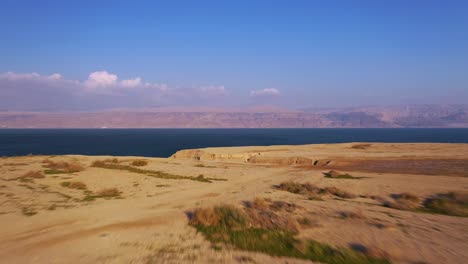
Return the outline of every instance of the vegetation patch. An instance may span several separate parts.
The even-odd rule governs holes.
[[[145,166],[149,163],[145,160],[133,160],[131,163],[132,166]]]
[[[71,182],[66,181],[61,183],[61,186],[66,187],[72,189],[85,190],[87,187],[85,183],[77,181],[73,181]]]
[[[59,161],[57,162],[47,159],[41,162],[44,163],[43,167],[48,168],[44,173],[47,174],[53,174],[70,173],[79,172],[85,169],[84,168],[81,164],[75,162],[71,162]]]
[[[367,218],[363,215],[362,211],[340,211],[339,214],[341,218],[346,219],[363,219]]]
[[[409,193],[394,194],[390,196],[394,199],[390,201],[382,200],[382,205],[391,208],[410,211],[425,213],[441,214],[446,215],[464,217],[468,217],[468,193],[456,192],[449,192],[447,193],[441,193],[425,199],[422,203],[419,197]]]
[[[45,177],[42,172],[38,171],[30,171],[26,173],[19,178],[26,179],[40,179]]]
[[[32,216],[37,214],[37,213],[34,209],[27,207],[23,207],[22,210],[22,214],[26,216]]]
[[[300,240],[295,237],[298,232],[297,228],[290,225],[284,225],[282,220],[289,218],[291,216],[277,214],[268,208],[270,203],[258,200],[248,203],[244,210],[228,205],[211,208],[198,209],[189,214],[189,224],[193,226],[204,235],[206,239],[213,243],[213,247],[220,248],[221,245],[227,245],[242,250],[266,253],[273,256],[280,256],[297,258],[333,264],[356,263],[391,263],[387,259],[370,256],[354,250],[345,248],[337,248],[312,240]],[[302,219],[306,225],[309,220]]]
[[[402,210],[414,210],[420,207],[420,200],[417,196],[410,193],[403,193],[399,194],[394,194],[390,196],[394,199],[391,201],[383,201],[383,205],[387,207]]]
[[[284,182],[277,186],[275,185],[276,189],[286,191],[297,194],[306,195],[310,197],[310,200],[314,200],[318,199],[321,195],[330,194],[338,197],[347,199],[348,198],[356,198],[356,195],[346,191],[339,189],[335,187],[330,187],[320,188],[316,186],[309,183],[305,183],[303,184],[290,181],[288,182]]]
[[[331,171],[324,173],[323,173],[325,178],[340,179],[362,179],[365,177],[356,177],[351,175],[347,173],[342,173],[332,170]]]
[[[85,197],[82,201],[93,201],[99,198],[109,199],[114,198],[116,199],[119,198],[122,193],[118,189],[114,188],[106,188],[101,190],[96,193],[90,192],[92,191],[85,191],[86,196]]]
[[[93,162],[92,167],[95,167],[108,169],[123,170],[136,173],[144,174],[151,177],[166,179],[183,179],[210,183],[213,181],[224,181],[227,179],[213,178],[206,178],[202,175],[195,177],[184,176],[167,173],[159,171],[148,170],[144,169],[136,168],[132,166],[126,165],[121,164],[109,163],[104,160],[100,160]]]
[[[365,143],[361,143],[359,144],[355,144],[350,147],[353,149],[359,149],[361,150],[370,148],[372,145],[373,144]]]
[[[426,212],[440,214],[450,215],[455,216],[468,217],[468,193],[462,193],[451,192],[447,193],[439,194],[433,197],[426,199],[423,204],[424,208],[422,210]]]
[[[195,164],[194,167],[209,168],[216,168],[216,166],[210,166],[206,165],[199,163],[201,164]]]

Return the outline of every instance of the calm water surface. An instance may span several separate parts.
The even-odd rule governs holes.
[[[158,157],[167,157],[182,149],[224,146],[232,146],[300,144],[353,142],[429,142],[438,143],[468,143],[468,129],[2,129],[0,133],[0,156],[8,156],[34,154],[44,154],[53,155],[58,154],[110,155],[121,156],[128,155]]]

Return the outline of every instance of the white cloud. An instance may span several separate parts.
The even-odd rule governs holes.
[[[62,79],[62,76],[60,74],[56,73],[52,74],[47,77],[52,80],[58,80]]]
[[[278,89],[274,88],[266,88],[264,89],[251,91],[250,94],[252,96],[276,96],[280,95],[280,91]]]
[[[85,81],[85,85],[89,88],[99,88],[108,87],[116,84],[118,79],[117,75],[108,73],[107,71],[97,71],[89,74],[88,78],[89,79]]]
[[[127,88],[131,88],[139,86],[142,84],[141,79],[142,78],[138,77],[133,79],[122,80],[120,83],[120,85]]]
[[[32,73],[23,73],[5,72],[7,73],[0,74],[0,79],[5,79],[13,81],[20,80],[58,80],[62,78],[61,74],[55,73],[48,76],[44,75],[44,76],[34,72]]]
[[[163,83],[146,82],[140,77],[129,78],[120,80],[117,75],[103,70],[93,72],[84,80],[78,80],[68,79],[58,73],[43,75],[36,73],[18,73],[12,72],[0,73],[0,109],[58,109],[62,110],[77,109],[106,109],[124,107],[151,107],[165,105],[192,105],[208,103],[212,103],[212,96],[222,96],[226,94],[225,86],[177,87],[173,87]],[[215,102],[221,103],[221,98]]]

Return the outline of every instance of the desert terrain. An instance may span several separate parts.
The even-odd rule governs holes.
[[[28,156],[0,158],[0,262],[5,263],[370,263],[468,263],[468,144],[418,144],[346,143],[291,146],[213,148],[182,150],[167,158],[92,156],[71,155],[61,156]]]

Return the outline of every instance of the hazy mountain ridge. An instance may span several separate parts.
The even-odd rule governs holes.
[[[408,106],[373,107],[360,107],[337,109],[304,109],[300,111],[264,111],[260,112],[252,111],[200,111],[192,112],[180,110],[174,111],[159,111],[155,109],[144,111],[121,110],[97,112],[75,112],[61,113],[27,112],[0,112],[0,127],[5,128],[99,128],[103,127],[114,128],[271,128],[275,127],[282,128],[323,128],[327,127],[334,128],[358,128],[413,127],[468,127],[468,105],[410,105]]]

